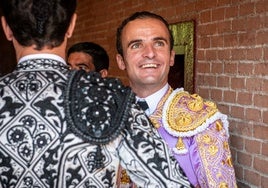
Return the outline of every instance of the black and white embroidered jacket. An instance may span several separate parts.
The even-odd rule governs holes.
[[[178,164],[174,158],[169,156],[169,150],[154,130],[144,113],[132,101],[133,95],[131,91],[115,79],[109,78],[103,79],[95,73],[73,72],[68,69],[65,62],[50,54],[49,58],[38,58],[32,55],[19,63],[15,71],[0,78],[0,187],[7,188],[15,187],[56,188],[87,188],[116,187],[117,171],[119,164],[126,169],[132,181],[140,187],[190,187]]]

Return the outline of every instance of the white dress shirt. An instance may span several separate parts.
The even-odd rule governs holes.
[[[146,110],[145,113],[149,116],[154,113],[154,112],[156,109],[158,104],[161,99],[165,94],[167,91],[169,86],[167,82],[167,84],[165,86],[156,92],[152,94],[145,98],[136,97],[137,101],[140,100],[145,100],[147,103],[149,107],[150,108]]]

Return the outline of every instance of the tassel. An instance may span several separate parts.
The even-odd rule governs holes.
[[[130,183],[130,179],[128,175],[127,174],[126,170],[122,170],[121,173],[121,183],[124,184],[129,184]]]
[[[177,147],[173,148],[173,151],[177,154],[186,154],[188,151],[185,146],[181,137],[179,137],[177,143],[176,142],[176,146]]]
[[[186,148],[185,147],[181,137],[180,136],[177,142],[176,147],[178,150],[182,150]]]

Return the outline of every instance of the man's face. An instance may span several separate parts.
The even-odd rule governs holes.
[[[91,71],[95,71],[95,67],[92,61],[92,57],[88,54],[83,52],[73,52],[75,53],[71,53],[68,58],[68,63],[72,69],[77,69],[75,70],[82,69],[88,72]]]
[[[170,66],[173,66],[175,53],[170,51],[170,47],[169,34],[168,30],[162,22],[156,19],[150,18],[144,19],[137,19],[128,23],[125,27],[122,32],[122,45],[124,57],[117,55],[117,61],[119,68],[123,70],[126,69],[130,82],[130,87],[141,87],[150,85],[158,89],[162,88],[167,82]]]

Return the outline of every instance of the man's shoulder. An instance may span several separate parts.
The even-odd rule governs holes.
[[[183,137],[187,137],[192,136],[199,132],[201,132],[207,128],[212,121],[219,119],[221,114],[218,109],[215,103],[211,101],[203,99],[202,97],[197,94],[191,94],[181,89],[173,91],[168,98],[165,103],[163,107],[163,123],[166,130],[175,136]],[[226,116],[222,114],[223,118]]]
[[[73,131],[82,136],[86,141],[102,144],[108,143],[118,136],[120,132],[125,126],[129,114],[129,110],[132,106],[132,102],[134,101],[134,95],[129,88],[124,86],[119,79],[113,78],[102,78],[99,73],[93,72],[87,73],[84,71],[72,71],[70,73],[67,85],[65,100],[65,105],[67,120]]]

